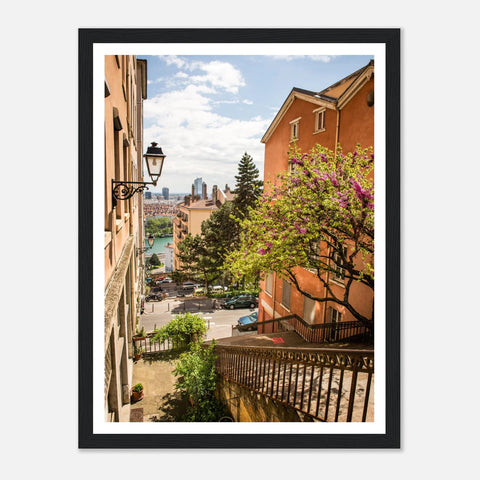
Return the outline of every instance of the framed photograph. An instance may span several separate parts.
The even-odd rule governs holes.
[[[287,449],[400,448],[400,29],[161,29],[79,29],[79,448]]]

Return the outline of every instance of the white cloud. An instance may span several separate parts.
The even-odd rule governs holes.
[[[144,115],[145,119],[144,138],[146,146],[153,141],[157,141],[167,156],[160,185],[170,187],[172,192],[189,192],[193,179],[200,176],[207,184],[211,193],[211,186],[215,184],[222,188],[227,182],[233,189],[238,163],[246,151],[252,156],[263,177],[263,163],[264,147],[259,141],[271,122],[260,117],[244,120],[235,119],[215,112],[214,107],[219,104],[253,104],[251,100],[238,98],[239,89],[246,84],[241,71],[229,63],[215,60],[209,62],[191,61],[175,56],[162,56],[165,62],[181,70],[165,78],[165,87],[172,89],[144,102]]]
[[[178,67],[179,68],[181,68],[185,66],[187,62],[179,57],[174,55],[171,55],[167,56],[159,56],[160,59],[164,60],[167,64],[168,65],[174,65]]]
[[[259,142],[271,121],[257,117],[246,120],[235,119],[215,113],[212,107],[214,103],[207,95],[212,89],[204,85],[189,85],[183,89],[165,93],[144,102],[145,127],[144,134],[145,145],[157,140],[167,157],[160,185],[170,186],[171,190],[188,192],[194,178],[201,176],[207,184],[210,192],[213,184],[223,187],[227,183],[234,188],[234,176],[237,172],[238,163],[245,152],[250,154],[259,168],[263,178],[263,160],[264,146]]]
[[[176,78],[196,84],[205,84],[210,86],[230,93],[237,94],[240,87],[244,86],[245,82],[240,71],[230,63],[216,60],[208,62],[192,61],[188,61],[182,58],[175,56],[159,56],[169,66],[173,65],[182,70],[186,70],[193,73],[199,71],[203,73],[188,76],[184,71],[177,72],[174,77]]]

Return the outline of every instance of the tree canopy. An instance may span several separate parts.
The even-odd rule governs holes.
[[[180,262],[180,266],[177,271],[177,274],[186,279],[202,279],[206,288],[218,277],[218,267],[203,237],[199,235],[194,235],[188,234],[178,245],[178,258]]]
[[[146,236],[150,235],[159,236],[168,236],[173,234],[173,223],[171,217],[167,216],[161,216],[159,217],[151,218],[147,219],[145,227],[145,232]]]
[[[259,178],[259,170],[255,165],[251,156],[246,151],[239,163],[238,169],[238,173],[235,177],[236,183],[234,192],[236,196],[233,201],[235,213],[235,217],[242,219],[248,215],[248,210],[256,205],[258,198],[261,196],[263,183]]]
[[[239,248],[230,255],[227,261],[232,274],[237,277],[255,278],[268,272],[275,272],[291,281],[303,295],[321,302],[334,302],[346,307],[356,319],[364,322],[370,320],[358,312],[349,300],[352,284],[359,282],[374,290],[373,256],[374,252],[374,217],[373,148],[362,149],[359,145],[354,152],[345,154],[340,149],[337,154],[319,145],[309,152],[303,155],[296,147],[290,151],[290,171],[279,176],[276,185],[270,185],[258,204],[242,222]],[[316,275],[327,291],[326,296],[314,296],[299,283],[299,266],[308,269]],[[336,295],[326,274],[334,275],[344,282],[345,287],[343,296]]]

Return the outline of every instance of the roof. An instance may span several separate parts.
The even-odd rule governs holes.
[[[295,99],[298,98],[312,103],[316,105],[336,110],[341,110],[371,76],[374,70],[374,62],[372,59],[368,64],[328,87],[318,92],[294,87],[260,141],[264,143],[268,140]]]
[[[216,209],[217,207],[212,200],[204,199],[191,203],[190,205],[184,207],[191,209]]]

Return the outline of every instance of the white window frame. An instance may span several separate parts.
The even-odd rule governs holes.
[[[336,309],[332,307],[329,307],[329,314],[328,312],[329,323],[337,324],[341,323],[342,319],[342,313]],[[338,337],[339,333],[337,328],[333,329],[330,334],[330,341],[338,341]]]
[[[340,323],[342,320],[342,313],[336,309],[330,306],[329,309],[329,313],[328,315],[329,319],[329,323]]]
[[[282,294],[281,305],[290,312],[291,302],[291,283],[284,279],[282,281]],[[284,301],[284,293],[286,293],[286,290],[285,285],[288,285],[288,306]]]
[[[267,273],[265,279],[265,293],[271,297],[272,296],[273,288],[273,274],[271,273]]]
[[[325,114],[326,110],[325,106],[320,108],[313,111],[313,112],[315,116],[315,127],[314,134],[320,133],[325,131]]]
[[[309,297],[303,296],[303,319],[306,323],[310,324],[314,324],[315,322],[316,304],[317,302]]]
[[[290,136],[290,141],[295,141],[299,139],[299,122],[300,124],[301,117],[299,117],[289,122],[291,127]]]
[[[338,263],[341,263],[341,259],[338,253],[334,252],[333,266],[334,270],[333,275],[333,280],[340,283],[344,284],[345,280],[345,268],[341,267],[338,266]],[[341,247],[343,248],[344,256],[348,255],[347,254],[347,247]]]

